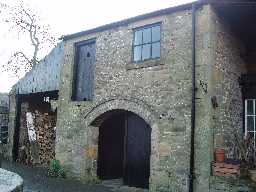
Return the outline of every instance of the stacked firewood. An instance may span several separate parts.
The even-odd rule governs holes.
[[[34,122],[36,131],[38,148],[39,148],[39,160],[41,165],[47,165],[47,163],[55,157],[55,133],[56,119],[56,115],[53,113],[42,113],[36,110],[34,114],[35,118],[34,117],[35,121]]]
[[[38,165],[38,164],[46,166],[50,160],[54,159],[55,155],[55,137],[56,117],[56,113],[50,112],[42,112],[38,110],[34,110],[32,111],[28,108],[28,104],[22,104],[20,119],[20,123],[19,144],[19,152],[18,161],[30,165]],[[34,128],[36,133],[36,142],[30,142],[28,136],[28,131],[26,119],[26,114],[28,111],[32,113],[33,117]]]

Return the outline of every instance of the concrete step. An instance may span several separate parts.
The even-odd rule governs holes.
[[[121,179],[115,179],[113,180],[104,180],[102,183],[102,185],[110,188],[112,190],[110,191],[117,192],[148,192],[148,190],[146,189],[137,188],[133,187],[130,187],[123,185],[123,180]]]

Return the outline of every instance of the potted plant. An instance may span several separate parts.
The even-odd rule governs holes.
[[[256,183],[256,152],[255,143],[254,139],[249,137],[247,141],[247,149],[246,153],[247,157],[247,161],[246,161],[248,169],[248,174],[251,180],[255,181]]]
[[[222,148],[216,148],[215,151],[215,161],[219,163],[226,161],[225,160],[225,150]]]
[[[249,178],[256,182],[256,150],[254,138],[249,136],[249,135],[245,138],[239,138],[237,133],[235,133],[235,155],[236,159],[240,160],[245,171],[246,172],[248,172],[248,176],[251,177]]]

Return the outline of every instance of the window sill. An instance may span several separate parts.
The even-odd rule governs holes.
[[[92,104],[94,102],[92,100],[84,101],[75,101],[71,100],[70,102],[72,105],[80,107],[81,106],[87,106]]]
[[[159,58],[155,59],[154,59],[140,62],[136,63],[135,62],[127,64],[126,67],[127,70],[138,69],[143,68],[152,67],[160,65],[164,65],[163,59]]]

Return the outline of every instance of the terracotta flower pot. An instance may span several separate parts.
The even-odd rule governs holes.
[[[216,149],[215,152],[215,161],[218,162],[224,162],[225,158],[225,150],[223,149]]]

